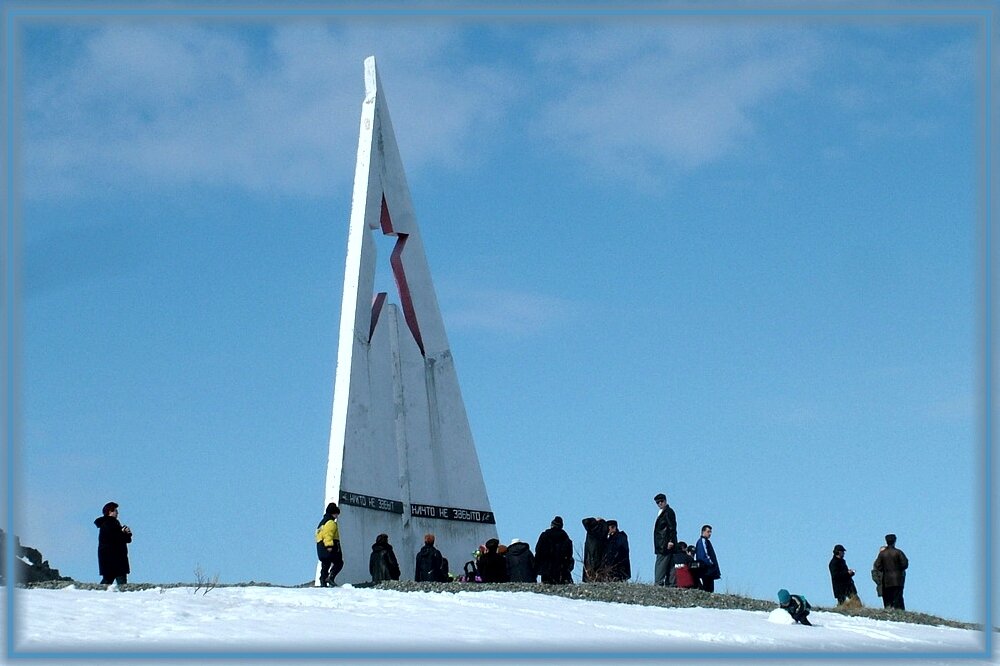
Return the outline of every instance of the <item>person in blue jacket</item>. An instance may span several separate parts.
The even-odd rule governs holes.
[[[804,596],[791,594],[785,589],[778,590],[778,598],[780,606],[788,612],[796,622],[808,626],[812,626],[810,621],[807,619],[811,606]]]
[[[722,577],[715,552],[710,540],[712,533],[712,526],[705,524],[702,528],[700,537],[696,545],[695,558],[699,565],[699,574],[701,581],[701,589],[708,592],[714,592],[714,581]]]

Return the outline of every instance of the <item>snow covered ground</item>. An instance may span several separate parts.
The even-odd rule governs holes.
[[[410,659],[429,652],[439,662],[446,652],[479,653],[486,657],[507,653],[549,653],[568,664],[582,660],[569,653],[600,653],[608,663],[616,661],[614,653],[648,652],[655,656],[700,656],[703,664],[706,652],[744,657],[772,652],[800,653],[804,662],[825,655],[821,663],[830,664],[830,653],[843,653],[845,662],[857,663],[862,654],[877,660],[892,654],[893,662],[934,663],[990,663],[986,658],[970,659],[968,655],[982,652],[983,634],[976,631],[870,620],[814,611],[815,628],[787,624],[787,614],[694,608],[670,609],[576,600],[539,594],[506,592],[410,593],[343,586],[329,589],[303,588],[231,587],[195,593],[192,588],[173,588],[131,592],[21,589],[15,593],[14,631],[16,655],[69,653],[77,657],[95,653],[124,652],[126,657],[179,652],[190,661],[250,652],[261,658],[270,653],[278,664],[294,660],[292,653],[328,654],[405,652]],[[467,653],[457,663],[473,660]]]

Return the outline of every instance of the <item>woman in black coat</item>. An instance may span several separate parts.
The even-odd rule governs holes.
[[[127,584],[127,575],[130,571],[128,556],[128,544],[132,539],[132,534],[130,528],[121,524],[118,519],[118,503],[108,502],[103,508],[103,515],[94,521],[99,530],[99,543],[98,550],[99,572],[102,577],[101,584],[110,584],[114,582],[120,585]]]
[[[375,542],[372,546],[372,552],[370,556],[369,569],[373,582],[377,583],[386,580],[400,580],[400,571],[397,560],[392,547],[388,542],[388,535],[383,533],[378,535]]]

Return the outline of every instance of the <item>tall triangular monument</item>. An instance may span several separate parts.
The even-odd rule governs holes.
[[[388,533],[405,580],[413,580],[415,555],[428,532],[436,535],[436,546],[449,561],[451,571],[458,572],[477,546],[496,535],[496,528],[414,211],[375,59],[365,59],[365,87],[349,231],[324,504],[335,500],[341,508],[339,523],[345,565],[336,582],[370,581],[368,565],[372,545],[379,533]],[[373,294],[377,259],[375,232],[396,238],[389,262],[397,288],[398,304],[383,293]]]

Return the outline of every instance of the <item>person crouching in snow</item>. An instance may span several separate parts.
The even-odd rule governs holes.
[[[785,588],[778,591],[778,599],[781,607],[787,611],[796,622],[804,625],[811,626],[811,624],[807,618],[811,606],[804,596],[790,594]]]

